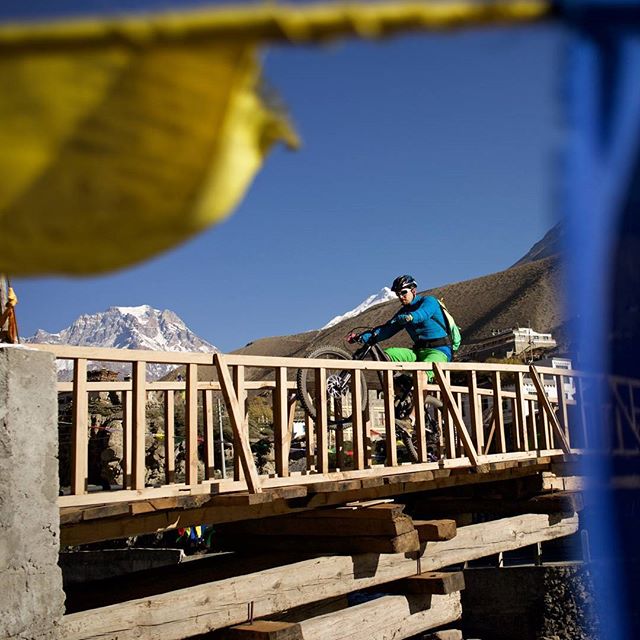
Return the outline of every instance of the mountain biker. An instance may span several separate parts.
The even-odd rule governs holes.
[[[413,340],[413,348],[390,347],[383,350],[392,361],[411,362],[447,362],[452,360],[452,347],[446,328],[446,321],[439,303],[434,296],[421,296],[416,293],[417,283],[411,275],[403,274],[394,279],[391,289],[398,297],[403,306],[388,322],[358,336],[357,340],[364,344],[372,344],[386,340],[405,328]],[[430,383],[433,379],[433,372],[429,371],[426,376]]]

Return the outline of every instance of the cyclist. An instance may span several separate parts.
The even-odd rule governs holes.
[[[452,346],[446,327],[446,321],[439,303],[435,297],[416,295],[417,283],[411,275],[405,274],[394,279],[391,288],[403,306],[388,322],[358,336],[358,341],[364,344],[372,344],[386,340],[405,328],[414,342],[412,349],[393,347],[383,349],[392,361],[411,362],[447,362],[452,360]],[[430,383],[433,379],[433,372],[429,371],[427,377]]]

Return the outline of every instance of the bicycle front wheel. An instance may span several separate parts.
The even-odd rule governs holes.
[[[334,425],[352,422],[352,409],[351,378],[353,374],[361,376],[361,404],[363,411],[366,407],[368,399],[366,380],[363,372],[341,369],[338,362],[335,368],[326,369],[327,385],[327,401],[326,405],[329,424]],[[303,368],[298,370],[296,379],[298,396],[305,411],[315,420],[317,416],[317,397],[315,381],[315,368]],[[351,355],[346,351],[337,347],[323,346],[308,354],[309,359],[352,360]]]

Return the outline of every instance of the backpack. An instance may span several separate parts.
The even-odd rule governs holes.
[[[455,353],[459,349],[462,339],[461,332],[453,317],[444,304],[443,300],[439,299],[438,300],[445,322],[445,327],[435,318],[433,318],[446,332],[451,342],[452,350]]]

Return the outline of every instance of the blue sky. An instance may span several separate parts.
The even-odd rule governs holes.
[[[56,278],[14,280],[20,301],[17,311],[21,335],[31,335],[37,328],[59,332],[81,314],[99,312],[113,305],[150,305],[175,311],[196,333],[226,351],[263,336],[294,333],[320,327],[334,316],[350,309],[401,273],[412,273],[423,288],[459,281],[505,269],[520,257],[554,224],[562,139],[561,71],[564,39],[559,26],[541,25],[443,35],[412,35],[380,43],[351,41],[324,47],[275,47],[265,51],[265,76],[286,102],[304,144],[299,152],[277,149],[271,154],[240,207],[229,220],[176,249],[138,267],[107,276],[78,279]],[[19,10],[8,3],[4,16]]]

